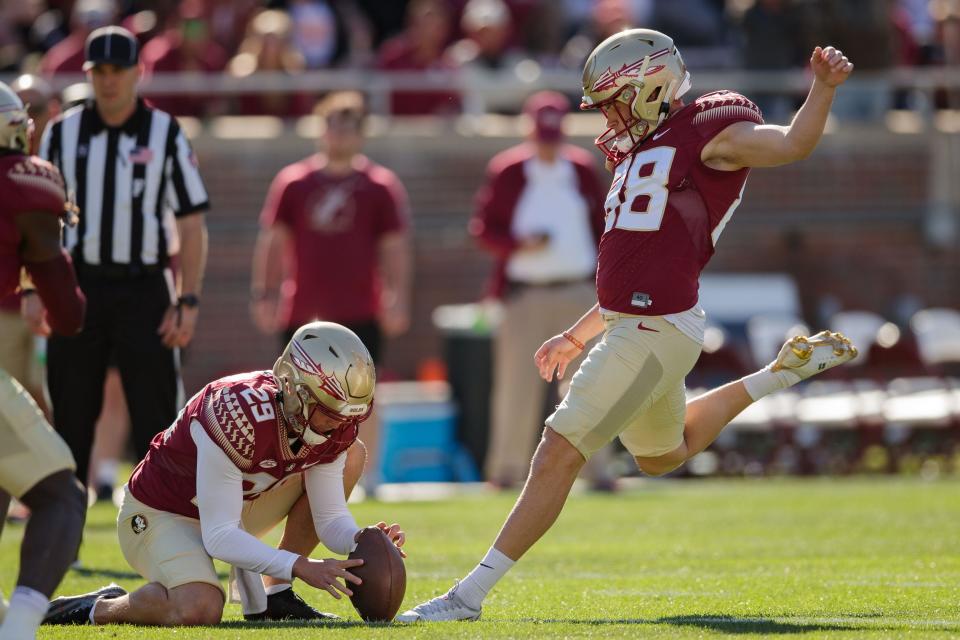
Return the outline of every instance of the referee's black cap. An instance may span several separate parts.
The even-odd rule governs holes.
[[[137,40],[131,32],[121,27],[115,26],[109,26],[94,30],[88,37],[85,44],[85,62],[83,66],[84,70],[88,70],[98,64],[111,64],[121,67],[130,67],[138,64],[139,48]]]

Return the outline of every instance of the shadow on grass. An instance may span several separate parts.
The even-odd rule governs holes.
[[[653,619],[634,618],[577,620],[565,619],[551,619],[547,620],[523,619],[517,622],[533,622],[595,626],[608,625],[645,625],[649,626],[666,624],[678,626],[686,626],[732,634],[778,635],[806,633],[820,631],[843,631],[858,632],[867,629],[872,631],[894,630],[902,628],[895,625],[890,626],[878,625],[861,626],[852,621],[848,623],[841,621],[833,622],[812,620],[801,618],[794,622],[782,618],[776,619],[759,616],[755,617],[702,614],[698,615],[670,616]],[[850,617],[872,618],[877,615],[861,614]]]
[[[95,577],[115,579],[142,580],[141,574],[131,571],[126,571],[107,568],[102,568],[81,566],[71,568],[71,572],[79,576],[86,577]],[[218,571],[217,575],[220,580],[225,580],[229,577],[227,573]]]
[[[387,627],[393,623],[368,623],[358,620],[343,620],[326,622],[294,621],[260,622],[252,622],[240,620],[232,620],[219,623],[215,628],[252,629],[285,629],[308,628],[347,629],[370,627]]]
[[[689,626],[736,634],[784,634],[805,633],[817,631],[848,631],[863,630],[861,626],[838,623],[814,622],[792,622],[762,617],[747,617],[723,615],[685,615],[665,617],[652,621],[659,624],[669,624],[679,626]]]

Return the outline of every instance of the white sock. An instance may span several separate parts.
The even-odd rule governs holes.
[[[292,588],[292,584],[288,583],[281,583],[265,587],[265,591],[267,596],[273,595]]]
[[[785,369],[774,372],[769,366],[745,377],[740,379],[751,398],[755,401],[773,392],[787,388],[795,384],[801,380],[800,376],[795,373]]]
[[[12,594],[7,612],[2,625],[0,625],[0,640],[31,640],[35,638],[36,632],[49,608],[48,598],[41,593],[29,587],[17,586]]]
[[[466,605],[478,610],[487,594],[515,563],[515,562],[495,548],[491,547],[482,561],[461,581],[457,590],[457,594]]]
[[[112,486],[115,484],[119,469],[119,462],[115,459],[102,459],[99,463],[96,473],[95,485],[108,485]]]

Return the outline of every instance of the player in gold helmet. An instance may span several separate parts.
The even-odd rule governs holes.
[[[596,142],[614,175],[605,203],[605,229],[600,241],[597,275],[597,303],[566,331],[547,340],[533,357],[542,378],[562,377],[569,364],[595,336],[603,335],[580,365],[564,399],[547,421],[523,491],[494,543],[473,571],[444,595],[431,599],[398,616],[400,622],[478,619],[485,596],[508,570],[554,523],[581,468],[590,456],[618,436],[641,470],[654,476],[668,473],[709,446],[734,417],[757,399],[852,359],[858,352],[846,337],[827,331],[786,341],[774,362],[759,371],[687,402],[684,381],[702,351],[706,314],[698,304],[699,276],[741,199],[750,168],[777,166],[802,159],[813,150],[822,134],[836,88],[846,80],[854,66],[835,47],[815,48],[811,56],[812,84],[806,101],[789,126],[766,125],[756,104],[732,90],[709,93],[684,104],[680,98],[690,85],[688,72],[671,38],[655,31],[634,28],[614,35],[599,44],[586,62],[583,77],[583,108],[602,110],[607,126]]]
[[[314,609],[296,595],[290,585],[295,577],[338,598],[360,580],[348,571],[363,561],[311,558],[318,541],[334,553],[346,555],[355,548],[360,530],[345,502],[362,473],[366,452],[358,438],[360,422],[371,413],[376,376],[370,353],[355,333],[338,324],[315,321],[296,330],[272,369],[237,374],[210,382],[191,398],[172,426],[155,437],[145,458],[137,465],[126,487],[117,525],[121,549],[129,564],[149,582],[130,595],[113,585],[88,594],[59,598],[51,604],[46,624],[128,623],[169,626],[216,624],[221,620],[226,595],[213,565],[214,557],[233,566],[231,583],[238,588],[246,620],[320,620],[334,617]],[[258,539],[285,518],[284,534],[278,549]],[[375,524],[400,547],[406,538],[398,525]]]

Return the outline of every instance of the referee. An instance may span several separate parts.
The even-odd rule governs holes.
[[[195,330],[207,245],[204,211],[209,208],[208,197],[189,143],[173,116],[147,106],[136,92],[142,69],[138,62],[138,45],[132,33],[120,27],[106,27],[93,31],[86,41],[84,69],[93,88],[93,99],[66,111],[46,128],[41,141],[41,156],[58,166],[79,209],[78,224],[66,230],[64,241],[73,258],[80,285],[89,302],[83,331],[75,337],[51,335],[47,350],[48,384],[56,428],[71,448],[77,463],[77,477],[86,484],[95,423],[101,411],[105,374],[111,355],[116,359],[128,404],[137,459],[146,455],[151,438],[175,420],[181,387],[178,348],[188,345]],[[179,287],[170,268],[170,257],[178,253]]]

